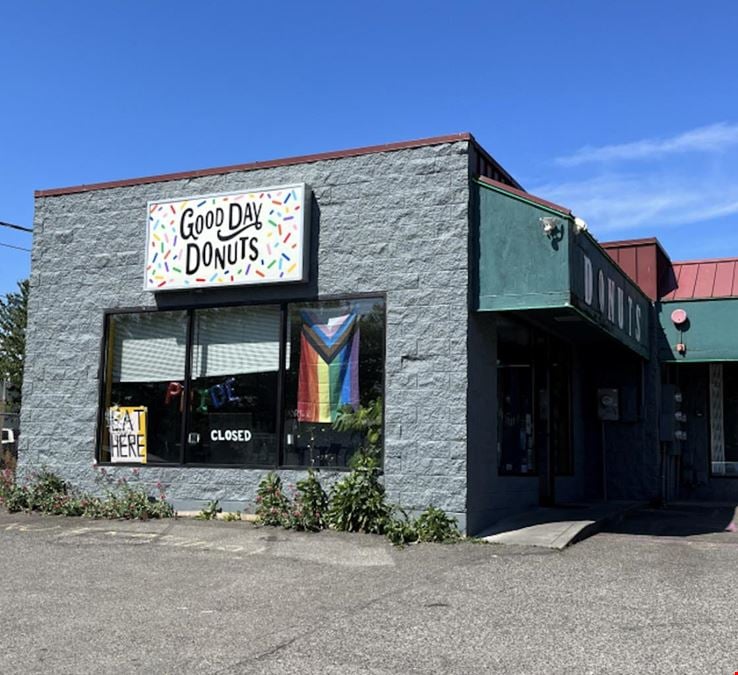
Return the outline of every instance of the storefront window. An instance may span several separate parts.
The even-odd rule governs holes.
[[[286,396],[284,440],[284,462],[290,466],[348,466],[352,456],[361,449],[371,446],[375,452],[381,443],[384,348],[384,303],[380,298],[289,305],[288,324],[290,366],[286,372],[285,386]]]
[[[381,456],[384,364],[384,301],[380,297],[309,303],[203,309],[199,310],[111,314],[108,319],[99,462],[117,462],[269,467],[284,466],[347,467],[352,456],[362,448]]]
[[[180,461],[182,409],[181,401],[172,399],[170,393],[175,387],[182,388],[185,374],[186,332],[186,312],[159,312],[161,313],[120,314],[110,317],[108,329],[108,347],[106,363],[106,380],[104,394],[103,427],[100,461],[141,462],[134,443],[127,440],[135,436],[127,421],[136,416],[136,424],[143,419],[146,429],[146,463],[171,463]],[[122,428],[123,433],[116,433],[116,425]]]
[[[186,463],[221,464],[247,464],[257,466],[273,466],[277,452],[278,379],[280,359],[280,308],[275,306],[210,309],[195,312],[190,389],[190,420],[185,456]]]

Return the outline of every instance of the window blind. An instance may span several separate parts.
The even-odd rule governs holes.
[[[195,313],[196,319],[195,340],[193,346],[192,377],[199,378],[277,371],[279,367],[280,333],[280,308],[273,306],[261,306],[200,310]]]
[[[112,374],[113,382],[143,382],[176,381],[183,380],[186,348],[186,329],[187,321],[185,312],[158,312],[153,313],[114,315],[111,321],[113,361]]]

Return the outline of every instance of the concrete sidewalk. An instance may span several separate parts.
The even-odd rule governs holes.
[[[644,502],[624,501],[580,503],[550,507],[538,507],[502,520],[484,532],[480,538],[490,543],[541,547],[560,550],[599,532],[605,525],[623,518],[627,513],[646,506]]]

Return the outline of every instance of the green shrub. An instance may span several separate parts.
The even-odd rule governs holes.
[[[266,526],[282,526],[289,527],[290,519],[290,507],[289,500],[284,492],[281,480],[278,475],[270,471],[260,482],[257,489],[256,506],[257,523]]]
[[[385,490],[379,479],[380,472],[377,460],[373,457],[365,454],[357,456],[352,472],[334,485],[331,491],[330,503],[327,520],[329,524],[338,530],[383,534],[390,520],[391,510],[385,499]]]
[[[0,474],[0,505],[3,505],[9,512],[17,512],[28,508],[29,502],[29,496],[28,491],[24,486],[20,485],[16,482],[14,472],[7,467]]]
[[[70,497],[70,489],[68,484],[56,475],[46,470],[43,470],[39,473],[34,475],[31,483],[27,486],[28,498],[28,509],[49,513],[56,513],[60,511],[63,503],[68,502]]]
[[[401,510],[401,518],[391,518],[385,529],[385,534],[391,543],[396,546],[403,546],[418,541],[418,534],[414,522],[410,520],[405,512]]]
[[[94,518],[117,518],[140,519],[173,517],[175,513],[173,507],[166,501],[163,489],[159,483],[159,497],[153,497],[140,485],[130,485],[125,478],[119,478],[111,488],[112,478],[101,468],[101,476],[106,485],[107,497],[101,498],[82,493],[78,495],[68,483],[46,469],[33,476],[28,484],[17,483],[8,471],[0,475],[0,502],[11,512],[26,510],[56,515],[75,516],[84,516]]]
[[[219,506],[219,500],[210,500],[206,505],[195,517],[196,520],[212,520],[217,518],[217,514],[223,510]]]
[[[338,409],[333,426],[335,430],[343,432],[358,432],[362,436],[361,454],[374,456],[376,459],[381,453],[383,399],[379,397],[365,405],[361,405],[355,408],[349,404]]]
[[[143,485],[132,483],[125,477],[115,478],[109,474],[105,468],[101,466],[97,479],[107,493],[106,497],[100,499],[84,495],[89,500],[83,515],[95,518],[118,519],[138,519],[145,520],[149,519],[170,518],[175,516],[174,508],[166,500],[164,489],[161,483],[157,483],[158,496],[152,496]],[[131,479],[139,478],[140,470],[134,468],[131,472]]]
[[[150,518],[168,518],[174,516],[174,509],[169,503],[161,499],[150,496],[142,486],[132,486],[123,481],[115,492],[102,502],[103,517],[108,518],[137,519],[146,520]]]
[[[293,498],[290,512],[289,525],[296,530],[317,531],[324,529],[327,525],[326,514],[328,507],[328,498],[313,470],[309,469],[307,477],[297,482],[296,486],[297,490]]]
[[[433,506],[429,506],[415,521],[415,526],[419,542],[429,542],[448,543],[458,540],[461,536],[456,523],[455,519],[449,516],[442,510]]]
[[[94,518],[117,519],[138,519],[143,520],[175,517],[175,513],[171,504],[151,496],[141,487],[124,486],[120,491],[101,500],[91,499],[85,508],[83,515]]]
[[[27,494],[21,487],[13,489],[3,500],[3,503],[7,510],[12,513],[21,511],[28,508]]]
[[[238,512],[228,512],[223,514],[222,519],[223,521],[230,522],[241,521],[241,514]]]

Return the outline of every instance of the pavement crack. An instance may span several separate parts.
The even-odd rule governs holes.
[[[261,662],[278,653],[286,649],[299,639],[304,636],[308,635],[308,630],[283,641],[273,647],[260,653],[243,658],[231,664],[224,669],[217,672],[216,675],[226,673],[241,673],[243,667],[250,663],[256,663]]]
[[[295,636],[278,644],[274,647],[257,655],[254,657],[252,657],[254,661],[260,661],[269,657],[285,649],[293,644],[298,638],[298,636]]]

